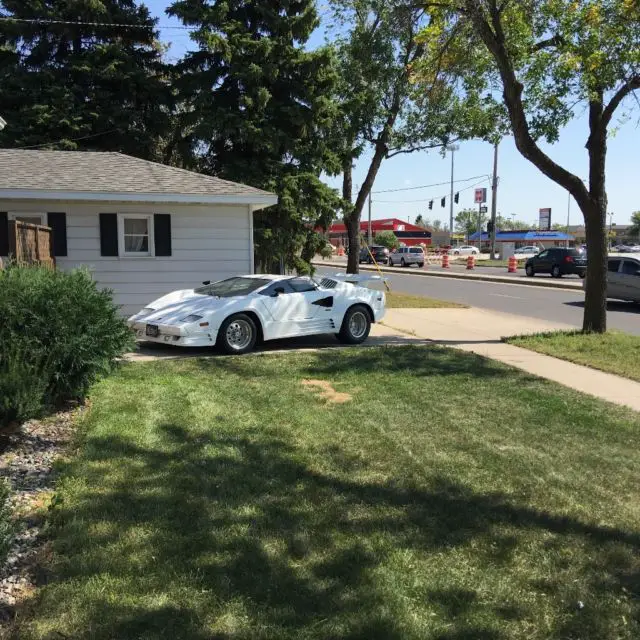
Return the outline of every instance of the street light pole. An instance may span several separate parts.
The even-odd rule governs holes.
[[[372,246],[372,199],[370,191],[368,201],[368,229],[367,238],[368,246]]]
[[[454,168],[455,152],[460,149],[458,145],[451,145],[447,148],[451,153],[451,171],[450,194],[450,209],[449,232],[449,245],[453,247],[453,227],[454,191]]]
[[[492,183],[492,203],[491,216],[492,226],[490,242],[491,260],[495,260],[496,242],[496,230],[497,208],[497,200],[498,178],[497,174],[498,166],[498,142],[496,142],[494,146],[493,180]]]

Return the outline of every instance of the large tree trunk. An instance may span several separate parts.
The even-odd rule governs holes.
[[[608,239],[606,231],[607,201],[605,177],[605,170],[607,146],[606,127],[601,126],[603,108],[601,99],[590,102],[589,122],[591,134],[587,144],[589,155],[589,189],[590,201],[589,206],[583,209],[585,224],[588,262],[587,267],[587,276],[583,322],[583,331],[602,333],[606,332],[606,306]]]
[[[343,181],[342,196],[347,208],[345,212],[344,219],[347,231],[347,236],[348,240],[347,247],[347,273],[357,274],[359,269],[360,219],[359,213],[357,213],[352,205],[352,192],[353,188],[352,177],[352,160],[350,158],[343,163]]]

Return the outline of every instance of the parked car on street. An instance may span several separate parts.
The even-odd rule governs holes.
[[[565,248],[554,247],[545,250],[533,257],[528,259],[525,264],[525,271],[527,276],[532,277],[538,273],[550,273],[552,277],[559,278],[565,275],[577,274],[582,278],[586,276],[587,261],[586,256],[580,250],[573,248]]]
[[[371,253],[377,263],[387,264],[389,253],[389,249],[384,246],[375,245],[368,247],[362,247],[359,256],[359,262],[373,264],[371,256]]]
[[[528,245],[530,246],[525,246],[515,249],[514,253],[517,255],[520,254],[530,254],[534,255],[538,254],[541,250],[541,248],[535,245]]]
[[[635,302],[640,303],[640,259],[625,257],[609,257],[608,262],[607,285],[607,298],[610,298]],[[583,286],[586,286],[586,280]]]
[[[250,275],[234,277],[215,283],[207,282],[195,289],[175,291],[156,300],[128,319],[128,323],[138,339],[169,345],[189,347],[218,346],[228,354],[241,354],[252,350],[258,340],[264,340],[324,334],[336,334],[341,341],[350,344],[361,344],[369,335],[371,324],[382,319],[385,312],[385,292],[367,285],[382,278],[368,274],[349,275],[346,283],[344,274],[339,274],[334,278],[329,276],[315,278],[272,275]]]
[[[419,267],[424,267],[425,257],[424,250],[420,247],[400,247],[388,255],[388,262],[389,266],[399,265],[403,267],[415,264]]]
[[[480,252],[478,248],[474,246],[463,245],[463,246],[454,247],[450,250],[450,254],[455,256],[462,255],[478,255]]]

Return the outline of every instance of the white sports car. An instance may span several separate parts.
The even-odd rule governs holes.
[[[372,322],[379,322],[385,314],[384,281],[378,276],[362,274],[356,276],[337,274],[329,277],[299,277],[268,275],[251,275],[234,277],[214,283],[205,282],[200,288],[175,291],[151,303],[127,321],[138,339],[173,345],[198,347],[217,345],[226,353],[241,354],[252,350],[256,342],[284,338],[333,333],[344,343],[359,344],[368,337]]]

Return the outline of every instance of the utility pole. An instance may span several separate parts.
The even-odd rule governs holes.
[[[458,145],[451,145],[447,148],[451,153],[451,171],[450,194],[450,209],[449,232],[449,246],[453,246],[453,223],[454,219],[453,215],[454,201],[454,166],[455,152],[460,149]]]
[[[494,146],[493,178],[492,185],[492,204],[491,215],[492,227],[490,241],[490,249],[491,253],[490,257],[491,261],[495,259],[496,243],[496,229],[497,207],[497,200],[498,178],[497,174],[498,166],[498,142],[496,142]]]
[[[368,201],[368,231],[367,238],[368,246],[372,246],[372,199],[370,191]]]

